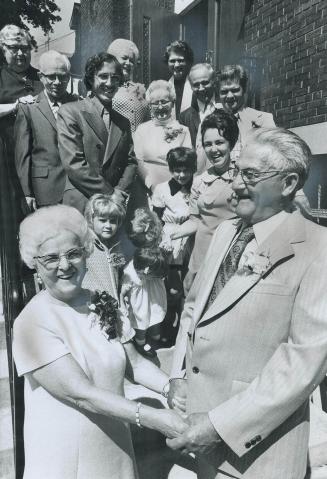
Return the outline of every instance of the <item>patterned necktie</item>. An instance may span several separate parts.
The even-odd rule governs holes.
[[[52,110],[55,117],[56,120],[57,118],[57,114],[60,107],[60,105],[56,102],[54,102],[52,106]]]
[[[220,266],[204,311],[205,313],[207,310],[215,300],[219,293],[223,288],[229,280],[235,273],[238,267],[238,264],[247,244],[255,237],[254,232],[252,226],[246,226],[241,232],[235,242],[234,242],[224,260]]]

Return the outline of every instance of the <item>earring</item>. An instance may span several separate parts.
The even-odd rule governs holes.
[[[41,278],[37,272],[36,274],[36,279],[39,286],[42,287],[43,283],[42,279]]]

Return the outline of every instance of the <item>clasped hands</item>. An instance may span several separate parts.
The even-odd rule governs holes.
[[[182,379],[173,379],[170,384],[170,388],[168,398],[168,406],[178,412],[183,418],[185,422],[185,429],[175,437],[166,439],[166,443],[171,449],[178,450],[184,454],[194,453],[195,454],[208,454],[218,445],[223,442],[211,422],[207,413],[194,413],[187,416],[185,412],[186,410],[186,380]]]

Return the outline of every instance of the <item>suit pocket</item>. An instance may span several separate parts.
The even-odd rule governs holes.
[[[231,397],[238,394],[243,391],[247,389],[249,387],[249,383],[244,381],[236,380],[232,380],[231,393]]]
[[[266,294],[273,295],[288,296],[292,295],[293,290],[294,289],[288,286],[289,285],[279,283],[267,282],[263,281],[259,283],[253,288],[252,293],[257,294]]]
[[[44,178],[48,177],[49,172],[49,168],[47,167],[32,167],[31,172],[32,177],[35,178]]]

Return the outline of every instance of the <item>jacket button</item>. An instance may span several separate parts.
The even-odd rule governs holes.
[[[247,449],[251,448],[251,442],[246,442],[245,445],[246,450]]]
[[[199,368],[195,366],[192,368],[193,373],[198,374],[199,372]]]
[[[257,442],[261,441],[262,439],[261,435],[257,435],[255,438]]]
[[[250,441],[252,446],[254,446],[256,443],[257,442],[255,438]]]

